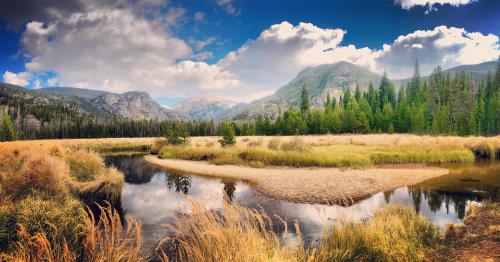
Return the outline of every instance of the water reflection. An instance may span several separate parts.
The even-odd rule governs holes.
[[[159,240],[168,234],[162,224],[172,224],[179,215],[189,213],[188,198],[196,201],[208,209],[217,210],[223,207],[225,202],[235,202],[251,208],[262,209],[270,216],[276,215],[284,219],[289,223],[288,228],[293,231],[293,222],[298,221],[305,239],[317,239],[325,227],[346,219],[355,220],[366,220],[373,216],[375,210],[392,203],[403,204],[409,206],[441,227],[450,222],[461,222],[471,202],[491,199],[498,201],[500,182],[500,168],[499,164],[456,167],[448,175],[429,180],[414,186],[400,188],[386,192],[381,192],[348,207],[294,203],[272,199],[262,196],[247,184],[237,181],[225,179],[210,179],[196,176],[180,175],[165,172],[147,163],[142,157],[137,157],[112,157],[107,159],[107,163],[114,165],[125,173],[126,183],[122,197],[123,209],[126,214],[140,220],[143,226],[143,232],[146,246],[155,247]],[[276,229],[278,233],[285,228],[276,222]]]

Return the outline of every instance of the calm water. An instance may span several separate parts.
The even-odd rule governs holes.
[[[294,221],[298,221],[305,239],[315,240],[320,236],[322,228],[344,219],[364,220],[370,218],[376,209],[383,207],[390,203],[403,204],[409,206],[441,227],[450,222],[461,222],[470,204],[487,198],[500,201],[500,163],[492,164],[453,166],[449,175],[429,180],[414,186],[404,187],[388,192],[381,192],[348,207],[311,204],[302,204],[272,199],[261,195],[244,182],[175,174],[164,171],[148,163],[140,156],[114,156],[106,158],[106,164],[115,166],[125,174],[126,185],[122,197],[123,209],[126,215],[139,219],[142,224],[146,248],[154,249],[159,241],[169,234],[163,225],[174,223],[177,216],[189,212],[186,196],[199,202],[209,209],[216,210],[222,208],[225,201],[232,201],[251,208],[261,208],[269,215],[277,215],[287,220],[291,229]],[[276,231],[283,230],[276,227]]]

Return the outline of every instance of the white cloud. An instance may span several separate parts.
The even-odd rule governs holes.
[[[444,68],[448,68],[464,64],[473,64],[493,60],[497,58],[500,53],[498,41],[498,36],[491,34],[486,35],[476,32],[468,32],[462,28],[440,26],[430,30],[419,30],[409,34],[400,36],[390,45],[384,45],[382,50],[374,52],[378,72],[382,71],[386,68],[391,77],[398,78],[407,77],[413,73],[413,66],[412,61],[419,60],[422,73],[426,74],[430,73],[435,66],[440,65]]]
[[[185,40],[177,37],[169,32],[170,27],[182,22],[186,11],[181,8],[169,8],[166,16],[160,18],[155,15],[149,16],[132,9],[140,3],[146,7],[166,4],[160,0],[144,0],[131,7],[126,5],[95,8],[90,11],[75,12],[63,18],[59,17],[51,22],[31,22],[27,24],[21,40],[23,54],[29,57],[25,72],[17,74],[5,72],[4,81],[24,85],[35,84],[36,76],[45,72],[54,72],[58,77],[47,81],[50,86],[56,85],[100,89],[115,92],[138,90],[146,91],[155,96],[169,97],[215,95],[230,97],[239,101],[248,101],[270,94],[291,80],[301,70],[308,66],[345,61],[351,62],[381,73],[386,69],[393,79],[412,75],[415,58],[419,59],[423,75],[429,73],[433,67],[440,64],[445,68],[463,64],[477,63],[494,59],[500,54],[497,36],[465,31],[464,29],[442,26],[429,30],[423,30],[400,36],[394,42],[384,45],[380,50],[341,44],[347,31],[336,28],[321,28],[309,23],[292,24],[285,22],[273,25],[266,29],[255,39],[249,41],[227,55],[215,64],[208,64],[202,61],[213,54],[202,51],[206,46],[214,42],[214,38],[195,40]],[[232,5],[232,1],[220,0],[222,6]]]
[[[9,71],[5,71],[3,75],[3,79],[5,83],[7,83],[15,85],[24,86],[22,87],[28,86],[30,78],[31,78],[31,74],[27,72],[22,72],[17,74]]]
[[[448,5],[455,6],[466,5],[475,2],[477,2],[477,0],[394,0],[395,4],[401,5],[402,9],[408,10],[416,6],[420,6],[428,8],[426,12],[427,13],[431,11],[437,11],[436,5]]]
[[[58,85],[59,81],[57,77],[52,77],[54,78],[50,78],[47,80],[47,84],[49,87],[53,87]]]
[[[26,65],[27,70],[34,73],[49,71],[56,72],[60,85],[100,89],[117,92],[123,92],[133,90],[143,90],[155,95],[172,96],[198,94],[222,89],[228,85],[234,86],[238,83],[229,72],[224,72],[216,65],[209,65],[203,62],[179,61],[207,57],[209,53],[196,54],[186,42],[168,33],[161,24],[144,18],[127,9],[102,9],[84,13],[77,13],[53,23],[30,22],[27,26],[22,38],[23,51],[32,58]],[[209,44],[210,39],[197,46]]]
[[[217,0],[216,2],[220,7],[224,8],[225,11],[229,14],[236,14],[238,13],[236,8],[235,7],[233,3],[233,0]]]
[[[204,49],[207,46],[213,43],[216,39],[215,37],[208,37],[208,38],[201,40],[191,40],[189,41],[194,47],[197,51]]]
[[[230,53],[218,63],[219,66],[237,76],[241,83],[240,87],[233,95],[245,96],[246,94],[258,92],[269,93],[269,90],[274,90],[289,81],[301,70],[305,67],[345,60],[367,65],[371,62],[362,55],[370,52],[370,49],[357,49],[353,46],[341,47],[339,45],[346,31],[339,29],[323,29],[308,23],[301,23],[295,26],[287,22],[282,23],[274,25],[263,31],[257,39],[248,42],[237,50]]]
[[[205,13],[203,12],[196,12],[194,16],[194,20],[200,22],[206,21],[205,20]]]

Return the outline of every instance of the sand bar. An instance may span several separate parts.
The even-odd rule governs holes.
[[[269,197],[300,203],[336,204],[343,203],[347,200],[360,200],[378,192],[392,190],[403,186],[416,184],[428,179],[443,175],[448,174],[448,169],[418,165],[404,166],[399,167],[396,165],[363,169],[352,169],[342,170],[338,168],[310,168],[276,167],[255,168],[243,166],[227,165],[216,165],[203,161],[197,161],[170,159],[161,159],[157,156],[149,155],[144,158],[151,163],[171,171],[197,175],[237,179],[250,183],[261,193]]]

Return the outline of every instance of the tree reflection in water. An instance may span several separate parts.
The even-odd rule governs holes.
[[[171,189],[175,186],[175,191],[177,192],[181,192],[184,194],[188,194],[191,187],[192,178],[188,175],[182,175],[165,173],[166,179],[166,183],[168,188]]]
[[[220,181],[224,184],[224,190],[225,194],[224,195],[224,199],[228,202],[232,202],[235,196],[236,186],[236,182],[232,180],[224,180],[224,179]]]

